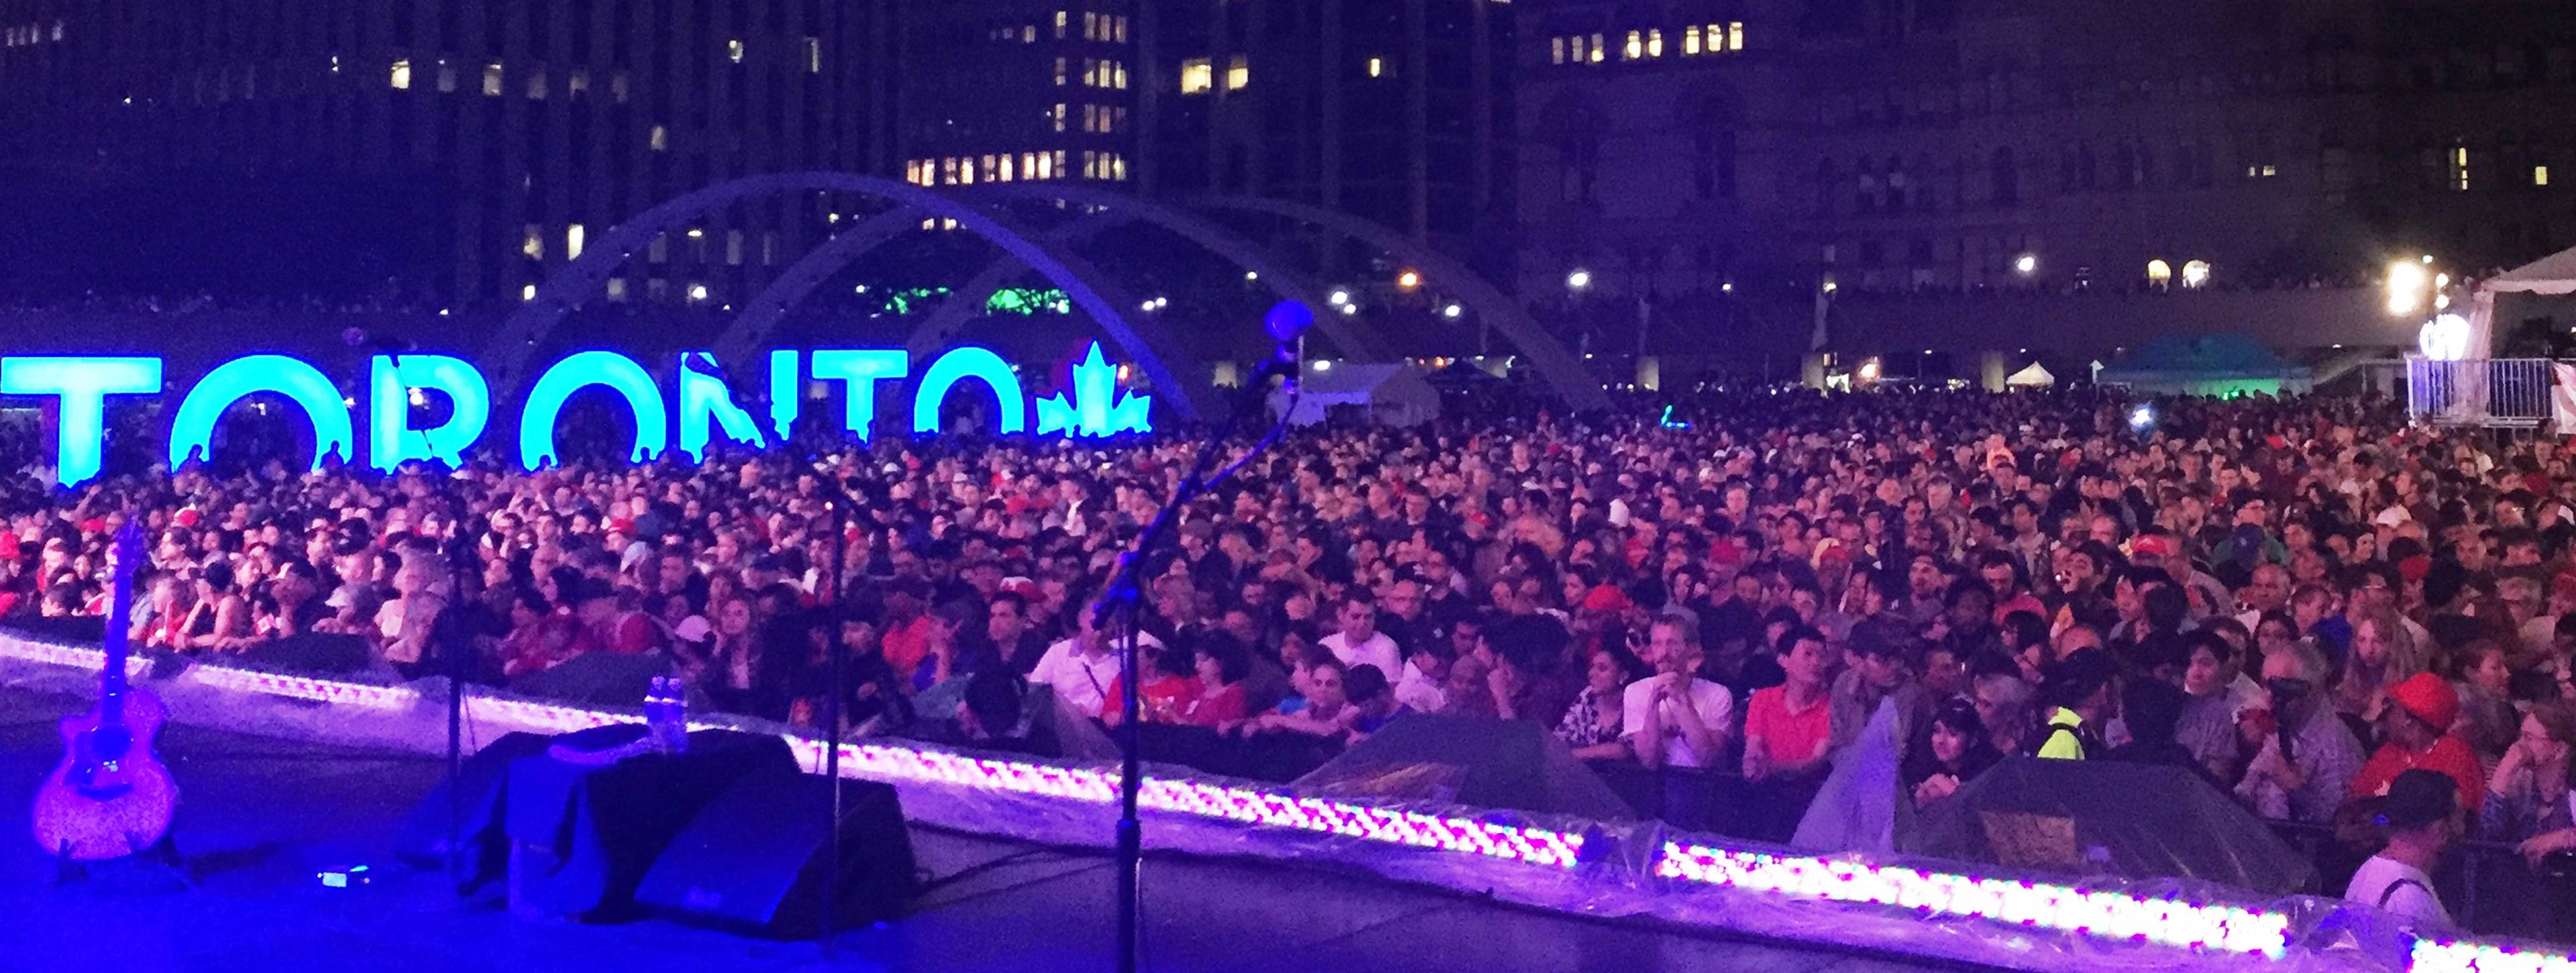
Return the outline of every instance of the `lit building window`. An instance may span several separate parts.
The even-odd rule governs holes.
[[[1550,39],[1550,56],[1552,64],[1561,65],[1566,62],[1567,46],[1565,37],[1555,37]]]
[[[1000,181],[1011,182],[1016,180],[1015,169],[1015,157],[1008,153],[1004,153],[999,156],[999,173]]]
[[[578,99],[589,91],[589,75],[586,69],[576,68],[568,72],[566,85],[568,97]]]
[[[1726,50],[1731,51],[1742,51],[1744,47],[1744,26],[1742,22],[1731,22],[1727,25],[1728,31]]]
[[[1250,72],[1247,58],[1242,55],[1235,55],[1231,59],[1227,69],[1225,85],[1228,91],[1242,90],[1248,85]]]
[[[2550,168],[2546,165],[2538,165],[2533,168],[2531,176],[2532,185],[2536,187],[2546,187],[2550,185]]]
[[[1596,33],[1590,36],[1590,44],[1588,58],[1589,63],[1601,63],[1605,57],[1605,50],[1604,35]]]
[[[807,36],[803,39],[806,58],[806,66],[809,74],[820,74],[822,56],[819,38],[814,36]]]
[[[1054,62],[1054,78],[1056,86],[1063,86],[1067,84],[1067,71],[1068,63],[1065,57],[1057,57]],[[1061,28],[1059,28],[1059,38],[1061,38]]]
[[[1061,40],[1066,38],[1069,16],[1066,11],[1059,10],[1055,13],[1054,30],[1055,39]]]
[[[660,152],[667,151],[669,142],[667,128],[662,125],[653,125],[649,131],[648,142],[651,151]]]
[[[1641,31],[1632,30],[1628,32],[1624,48],[1624,58],[1630,60],[1640,59],[1645,57],[1643,35]]]
[[[584,250],[586,239],[586,232],[584,224],[574,223],[567,226],[566,235],[565,255],[567,260],[578,259]]]
[[[1118,62],[1113,65],[1114,73],[1114,88],[1118,90],[1125,90],[1128,86],[1128,71],[1123,62]]]
[[[620,104],[627,103],[630,95],[630,80],[628,74],[622,70],[612,74],[611,83],[611,93],[613,101]]]
[[[534,300],[537,290],[537,285],[531,283],[523,285],[521,295],[523,302],[529,302]]]
[[[1119,43],[1125,43],[1129,41],[1129,17],[1125,15],[1119,15],[1114,18],[1115,34],[1113,41]]]
[[[1214,72],[1212,60],[1204,58],[1184,60],[1180,72],[1180,91],[1185,95],[1209,92],[1214,87]]]
[[[1682,53],[1686,56],[1694,56],[1702,53],[1701,39],[1702,35],[1701,27],[1694,25],[1685,28],[1682,35]]]
[[[535,224],[524,225],[522,253],[526,258],[543,260],[545,250],[542,228]]]
[[[693,302],[705,302],[708,298],[709,292],[706,284],[690,284],[688,291],[689,299]]]
[[[1660,29],[1652,29],[1647,32],[1646,49],[1646,56],[1650,58],[1659,58],[1663,56],[1664,50],[1664,42]]]
[[[1370,57],[1367,63],[1367,75],[1373,78],[1382,76],[1384,72],[1384,62],[1382,58],[1376,57]]]
[[[985,182],[997,181],[999,177],[999,168],[996,156],[987,153],[979,158],[979,180]]]
[[[482,93],[488,97],[500,97],[503,92],[503,65],[498,62],[491,62],[484,66],[482,85]]]
[[[412,63],[407,59],[398,59],[391,65],[390,86],[395,90],[407,90],[411,87]]]
[[[2202,260],[2190,260],[2182,267],[2181,278],[2183,286],[2187,289],[2199,289],[2207,284],[2211,275],[2211,264]]]
[[[457,87],[457,73],[454,66],[442,58],[436,65],[436,84],[437,90],[443,93],[453,93]]]
[[[2464,146],[2454,146],[2448,152],[2449,172],[2449,186],[2455,191],[2467,191],[2470,187],[2470,169],[2469,150]]]
[[[2173,275],[2172,268],[2166,260],[2160,258],[2150,260],[2147,266],[2146,277],[2151,286],[2162,287],[2170,283]]]
[[[957,181],[957,161],[953,156],[940,159],[939,170],[939,185],[954,185]]]
[[[745,54],[745,46],[743,41],[739,39],[728,40],[727,49],[728,57],[731,63],[739,64],[743,62]]]
[[[1113,172],[1112,179],[1124,182],[1127,178],[1127,171],[1123,154],[1112,153],[1111,158]]]
[[[606,297],[613,302],[623,302],[627,300],[627,277],[610,277],[606,283]]]
[[[1060,133],[1066,131],[1067,106],[1061,102],[1053,106],[1052,118],[1054,131]]]

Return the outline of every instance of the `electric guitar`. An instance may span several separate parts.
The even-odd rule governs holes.
[[[60,728],[66,755],[40,786],[33,810],[33,833],[43,850],[67,862],[94,861],[134,854],[159,845],[169,832],[178,796],[175,780],[152,748],[168,714],[164,705],[151,691],[129,686],[126,671],[131,625],[132,577],[144,554],[140,526],[130,518],[115,538],[110,557],[112,585],[104,638],[105,655],[99,701],[90,711],[64,719]]]

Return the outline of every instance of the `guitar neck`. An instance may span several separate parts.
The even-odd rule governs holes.
[[[111,562],[109,609],[103,640],[104,659],[101,675],[101,714],[103,724],[114,725],[121,721],[121,703],[128,686],[126,667],[130,649],[133,601],[133,578],[142,556],[142,536],[137,524],[129,520],[116,537]]]

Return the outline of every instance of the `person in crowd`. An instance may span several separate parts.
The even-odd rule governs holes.
[[[2087,648],[2068,655],[2048,670],[2041,694],[2052,707],[2034,755],[2044,758],[2081,760],[2104,750],[2102,728],[2113,714],[2116,669],[2109,655],[2102,650]]]
[[[2408,769],[2394,776],[2375,819],[2388,835],[2387,845],[2365,862],[2352,878],[2343,895],[2346,900],[2378,908],[2409,922],[2420,933],[2437,933],[2451,928],[2450,916],[2439,899],[2431,877],[2455,836],[2459,809],[2456,779],[2432,770]]]
[[[1178,723],[1209,729],[1218,729],[1239,723],[1249,714],[1249,697],[1246,685],[1251,664],[1249,654],[1229,635],[1216,634],[1205,637],[1195,658],[1196,690],[1180,702]]]
[[[1140,662],[1145,675],[1138,688],[1140,718],[1149,723],[1179,723],[1202,686],[1199,668],[1195,655],[1186,649],[1158,646],[1149,651],[1140,650]],[[1112,678],[1098,714],[1103,723],[1114,728],[1123,721],[1125,683],[1123,675]]]
[[[1097,610],[1086,608],[1078,613],[1076,633],[1050,645],[1032,669],[1030,682],[1052,688],[1058,703],[1080,713],[1103,713],[1111,685],[1116,682],[1122,665],[1119,652],[1127,633],[1126,623],[1113,612],[1106,618]],[[1147,633],[1135,632],[1141,655],[1145,646],[1161,647],[1160,641]]]
[[[2521,720],[2518,736],[2488,778],[2488,795],[2481,808],[2479,832],[2485,839],[2518,842],[2518,850],[2535,861],[2550,854],[2576,850],[2576,803],[2570,800],[2571,750],[2576,750],[2576,711],[2558,702],[2537,703]]]
[[[1624,689],[1628,684],[1647,678],[1648,669],[1625,651],[1606,650],[1595,653],[1586,667],[1586,683],[1553,731],[1569,748],[1578,759],[1600,761],[1632,760],[1634,755],[1623,736],[1624,716]]]
[[[2476,812],[2486,792],[2482,765],[2467,743],[2452,730],[2461,706],[2456,692],[2447,681],[2432,673],[2422,671],[2390,688],[2381,719],[2385,741],[2350,780],[2349,796],[2360,799],[2384,795],[2400,773],[2414,769],[2434,770],[2456,781],[2455,795],[2471,811]]]
[[[1319,643],[1349,667],[1368,665],[1377,667],[1381,674],[1401,672],[1399,651],[1394,641],[1377,628],[1379,611],[1374,598],[1368,595],[1365,588],[1351,587],[1345,595],[1335,614],[1338,630],[1320,639]]]
[[[1372,665],[1361,665],[1350,670],[1347,685],[1349,700],[1346,743],[1355,745],[1374,735],[1399,718],[1414,712],[1395,698],[1387,677]]]
[[[1918,810],[1955,795],[1960,787],[2001,761],[2004,755],[1994,747],[1973,701],[1952,698],[1941,703],[1932,714],[1925,733],[1918,735],[1909,750],[1903,768],[1904,792]]]
[[[2329,822],[2344,799],[2347,784],[2365,761],[2361,743],[2336,712],[2326,695],[2331,667],[2321,652],[2300,641],[2263,660],[2264,683],[2271,708],[2239,724],[2257,748],[2235,790],[2263,817],[2319,824]]]
[[[1279,733],[1301,735],[1339,742],[1347,737],[1355,715],[1346,688],[1350,668],[1329,652],[1319,648],[1318,657],[1312,659],[1305,673],[1303,695],[1293,710],[1284,703],[1281,709],[1254,718],[1243,726],[1242,732],[1249,734]]]

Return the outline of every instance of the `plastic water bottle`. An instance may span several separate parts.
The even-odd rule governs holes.
[[[666,686],[665,724],[666,741],[664,750],[674,753],[686,752],[688,731],[686,697],[686,687],[683,677],[673,676],[668,679]]]
[[[667,749],[668,741],[667,725],[670,717],[671,697],[670,681],[667,677],[655,676],[651,680],[644,706],[644,713],[647,729],[647,736],[658,748]]]

